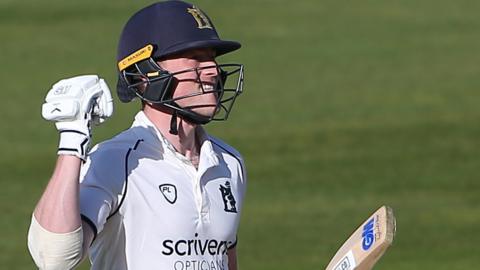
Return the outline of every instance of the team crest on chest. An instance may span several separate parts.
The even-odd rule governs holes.
[[[226,181],[228,182],[225,182],[225,187],[224,185],[220,185],[219,191],[220,190],[224,205],[224,209],[226,212],[237,213],[236,205],[236,201],[233,195],[230,182]]]
[[[177,198],[177,191],[176,187],[172,184],[163,184],[158,186],[161,192],[165,198],[170,204],[174,204],[176,202]]]
[[[187,9],[187,12],[191,14],[196,21],[199,29],[203,29],[207,28],[209,29],[213,29],[209,19],[208,18],[201,10],[196,7],[192,7]]]

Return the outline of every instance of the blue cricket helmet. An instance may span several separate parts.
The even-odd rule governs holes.
[[[126,24],[123,29],[118,46],[117,60],[120,72],[121,71],[141,60],[148,55],[144,53],[141,58],[134,55],[150,44],[148,56],[154,59],[160,59],[170,55],[192,49],[205,48],[211,48],[215,50],[217,56],[239,49],[242,45],[235,41],[231,41],[221,40],[213,24],[207,15],[198,8],[191,4],[181,1],[166,1],[153,4],[142,9],[133,15]]]
[[[156,62],[170,56],[190,50],[207,48],[215,50],[217,56],[239,49],[242,45],[235,41],[221,40],[211,20],[203,11],[191,4],[181,1],[166,1],[153,4],[144,8],[133,15],[125,25],[119,41],[117,57],[119,76],[117,91],[119,98],[122,102],[129,102],[137,97],[148,103],[160,104],[172,110],[171,134],[177,134],[176,123],[177,115],[187,121],[197,124],[205,124],[212,120],[226,120],[238,95],[243,91],[243,64],[218,64],[214,66],[202,68],[216,68],[219,75],[214,90],[218,98],[215,110],[215,115],[208,116],[200,115],[190,108],[182,107],[175,101],[186,97],[172,97],[177,82],[174,74],[162,69]],[[201,68],[195,68],[176,72],[176,74],[188,72],[194,72],[198,75]],[[198,95],[207,93],[202,85],[202,90]],[[143,89],[139,89],[141,85]]]

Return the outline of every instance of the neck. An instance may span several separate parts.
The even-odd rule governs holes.
[[[174,135],[170,133],[170,124],[172,117],[171,112],[164,110],[160,110],[149,105],[145,105],[143,109],[145,114],[161,133],[175,148],[177,152],[183,155],[195,165],[198,165],[199,149],[199,143],[196,130],[197,126],[188,122],[177,116],[178,131],[178,135]]]

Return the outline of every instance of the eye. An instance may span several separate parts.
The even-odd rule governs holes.
[[[214,50],[210,49],[206,50],[198,50],[192,51],[190,55],[187,57],[189,58],[200,62],[215,61],[216,53]]]

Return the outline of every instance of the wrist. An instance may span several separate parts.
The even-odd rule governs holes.
[[[85,160],[88,149],[90,142],[90,135],[76,130],[60,130],[60,137],[57,155],[71,155],[76,156],[84,160]]]

